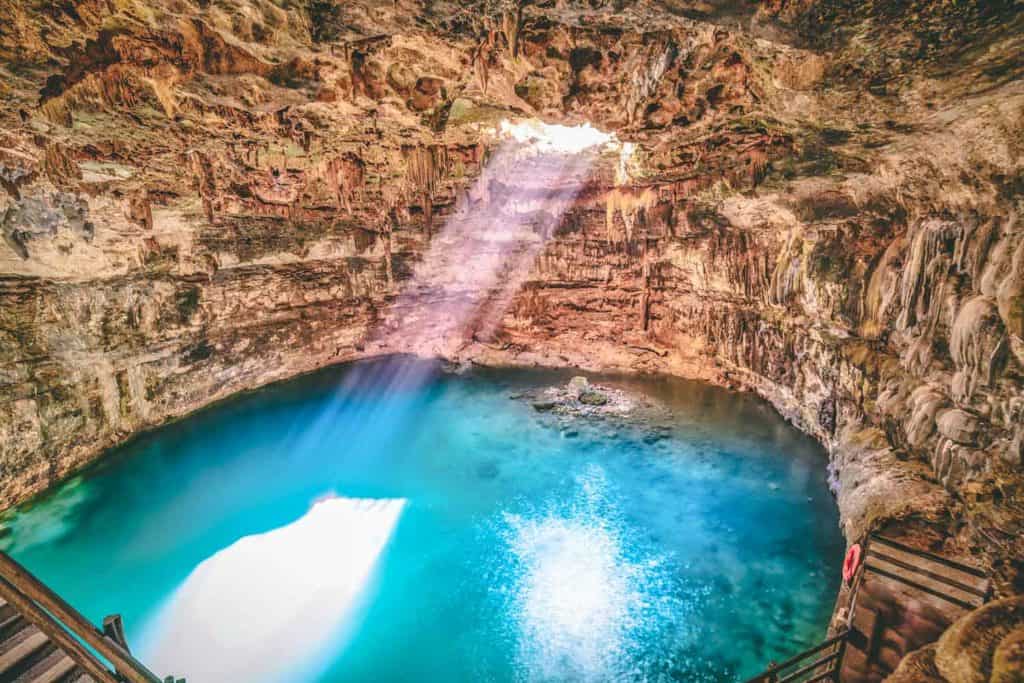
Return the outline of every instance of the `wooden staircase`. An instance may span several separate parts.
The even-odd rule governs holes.
[[[72,658],[56,647],[45,634],[29,622],[4,600],[0,597],[0,680],[4,683],[90,683],[94,681],[75,662]]]
[[[76,610],[5,553],[0,552],[0,683],[175,683],[173,677],[161,680],[131,655],[126,643],[120,618],[116,616],[105,618],[103,630],[99,630]]]

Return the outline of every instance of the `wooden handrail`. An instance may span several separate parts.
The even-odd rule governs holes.
[[[849,633],[847,629],[826,640],[814,647],[804,651],[779,664],[770,665],[765,671],[746,681],[746,683],[757,683],[767,680],[779,681],[790,680],[808,672],[816,667],[835,661],[837,665],[842,653],[842,648]],[[782,671],[824,651],[828,648],[838,644],[839,648],[836,652],[830,653],[798,671],[783,676]]]
[[[779,683],[788,683],[795,680],[804,675],[812,672],[819,667],[829,664],[838,659],[840,653],[834,652],[826,656],[816,660],[779,679]],[[834,672],[834,665],[829,671],[824,673],[829,673]]]
[[[131,683],[163,683],[160,679],[137,660],[123,647],[100,631],[78,611],[40,581],[6,553],[0,551],[0,594],[20,612],[55,642],[101,683],[119,683],[121,678]],[[78,642],[74,636],[78,637],[114,666],[119,677],[115,677],[98,659]],[[98,663],[102,671],[93,670]]]

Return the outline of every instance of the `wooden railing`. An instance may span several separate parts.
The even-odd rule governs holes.
[[[166,683],[174,678],[162,681],[131,655],[124,643],[119,619],[107,619],[107,633],[100,631],[78,611],[45,585],[7,554],[0,552],[0,596],[71,658],[91,677],[98,683]],[[114,667],[113,672],[93,651],[97,653]]]
[[[770,665],[764,672],[750,679],[745,683],[818,683],[822,681],[830,681],[838,683],[843,652],[845,648],[848,631],[843,632],[810,649],[803,652],[779,664]]]

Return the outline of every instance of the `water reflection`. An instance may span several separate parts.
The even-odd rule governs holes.
[[[173,671],[194,683],[222,683],[229,681],[264,683],[291,680],[311,680],[327,663],[347,620],[372,575],[374,566],[392,534],[406,501],[331,498],[318,502],[299,520],[268,532],[243,538],[199,564],[166,604],[142,640],[141,656],[156,671]]]
[[[663,556],[649,548],[626,523],[609,495],[606,472],[600,466],[592,466],[576,479],[577,494],[568,500],[551,501],[545,509],[525,514],[506,514],[503,534],[513,575],[505,578],[512,587],[507,606],[508,623],[514,626],[517,656],[516,679],[523,681],[601,681],[635,679],[655,680],[659,677],[643,670],[664,660],[651,651],[653,643],[673,641],[664,637],[676,628],[692,606],[685,603],[679,579],[670,575]]]

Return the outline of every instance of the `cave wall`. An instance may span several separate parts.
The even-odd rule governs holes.
[[[673,373],[755,391],[825,445],[846,536],[851,543],[880,528],[992,570],[1000,597],[1024,593],[1024,227],[1020,224],[1024,90],[1019,2],[859,3],[818,0],[746,2],[370,2],[82,0],[63,2],[0,0],[0,221],[0,508],[38,493],[133,434],[238,392],[337,362],[391,352],[442,353],[457,360]],[[554,228],[543,207],[545,175],[530,167],[487,170],[501,147],[499,121],[525,117],[566,124],[592,123],[632,146],[596,153],[572,181],[583,188]],[[423,273],[429,251],[447,249],[445,226],[457,219],[481,260],[544,244],[511,289],[489,291],[485,302],[501,313],[496,327],[478,319],[411,340],[401,334],[430,303],[465,300],[474,282],[454,269]],[[498,211],[523,229],[496,242],[490,226],[471,217]]]

